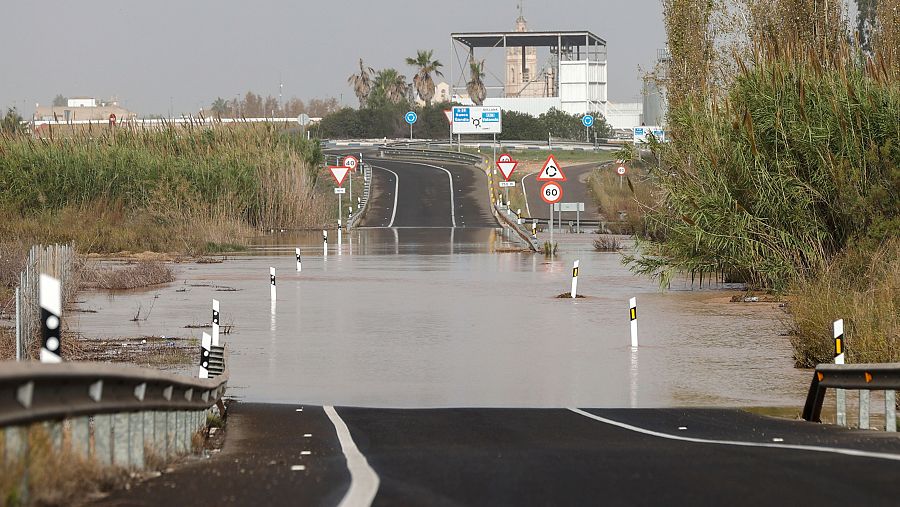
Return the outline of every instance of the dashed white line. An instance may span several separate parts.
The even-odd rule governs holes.
[[[656,431],[624,423],[592,414],[577,408],[569,408],[570,411],[597,421],[631,431],[651,436],[685,442],[744,447],[770,448],[829,453],[852,456],[900,461],[900,454],[883,453],[853,449],[817,446],[760,442],[732,441],[679,436]]]
[[[368,463],[365,457],[359,450],[353,441],[352,437],[345,423],[337,413],[333,406],[323,406],[324,410],[334,426],[343,452],[347,462],[347,466],[351,476],[351,484],[346,494],[339,504],[339,507],[364,506],[371,505],[377,493],[380,481],[378,476]]]

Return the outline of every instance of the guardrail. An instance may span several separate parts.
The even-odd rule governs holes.
[[[351,217],[348,223],[349,228],[355,227],[364,215],[369,198],[372,178],[372,167],[367,163],[362,163],[361,161],[360,165],[363,169],[364,181],[364,185],[363,196],[359,202],[357,210]]]
[[[896,392],[900,387],[900,363],[877,363],[873,364],[820,364],[815,369],[802,415],[803,420],[821,422],[821,413],[827,389],[836,389],[859,390],[860,394],[859,413],[860,429],[867,429],[869,425],[869,395],[872,390],[885,391],[885,430],[896,432]]]
[[[421,158],[460,162],[471,165],[476,165],[485,163],[485,159],[479,156],[465,153],[440,150],[435,150],[411,147],[384,147],[379,150],[381,157],[398,157]]]
[[[495,202],[492,207],[494,211],[494,215],[507,227],[511,228],[514,232],[527,243],[533,252],[540,252],[541,248],[536,238],[527,231],[522,226],[520,222],[522,218],[507,208],[497,205]],[[515,219],[509,216],[510,214],[516,217]]]
[[[99,463],[135,469],[193,451],[193,435],[206,428],[208,411],[216,405],[223,416],[223,399],[229,377],[222,352],[222,374],[208,379],[192,378],[140,367],[102,363],[78,362],[48,363],[24,362],[0,362],[0,425],[3,431],[3,444],[6,462],[28,463],[30,456],[30,445],[36,434],[43,434],[49,441],[53,452],[60,456],[74,456]],[[23,470],[22,481],[27,492],[27,465]]]

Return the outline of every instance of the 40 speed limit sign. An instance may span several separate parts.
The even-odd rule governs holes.
[[[542,186],[540,192],[542,200],[548,204],[554,204],[561,201],[563,196],[563,190],[560,184],[554,181],[549,181]]]

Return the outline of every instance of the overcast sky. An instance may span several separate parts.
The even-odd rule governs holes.
[[[136,2],[128,0],[44,0],[40,1],[4,1],[2,8],[0,107],[15,106],[30,116],[36,102],[47,106],[58,93],[68,96],[118,97],[125,106],[141,114],[167,114],[172,103],[176,113],[195,111],[217,97],[232,98],[249,90],[277,97],[280,79],[284,84],[284,97],[343,97],[343,104],[357,105],[346,79],[356,69],[359,56],[374,68],[394,67],[411,77],[412,71],[403,61],[418,49],[435,49],[435,56],[448,67],[451,61],[449,35],[452,31],[512,31],[517,14],[517,0],[458,0],[451,2],[380,0],[337,0],[317,2],[282,0],[157,0]],[[531,30],[589,30],[608,42],[609,100],[620,102],[640,101],[639,65],[647,69],[664,40],[660,0],[564,0],[548,1],[526,0],[525,13]]]

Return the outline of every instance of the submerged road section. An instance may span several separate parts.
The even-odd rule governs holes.
[[[499,227],[490,211],[486,186],[486,174],[475,167],[438,161],[414,161],[367,158],[366,162],[373,166],[373,183],[366,212],[359,227]]]
[[[893,436],[759,416],[735,410],[705,409],[442,409],[415,410],[238,404],[231,410],[225,447],[213,458],[198,461],[103,500],[97,505],[184,505],[190,503],[214,505],[518,505],[798,505],[894,505],[897,497],[896,477],[900,470],[900,440]]]
[[[562,170],[568,181],[560,183],[563,189],[563,201],[568,203],[579,202],[585,203],[585,211],[580,215],[583,220],[600,220],[599,209],[588,184],[588,178],[592,172],[600,164],[594,163],[562,166]],[[540,190],[543,183],[536,180],[537,172],[526,175],[522,180],[523,190],[526,197],[528,217],[547,219],[550,214],[549,206],[541,199]],[[569,214],[574,221],[574,213],[566,213],[564,219],[570,219]]]

